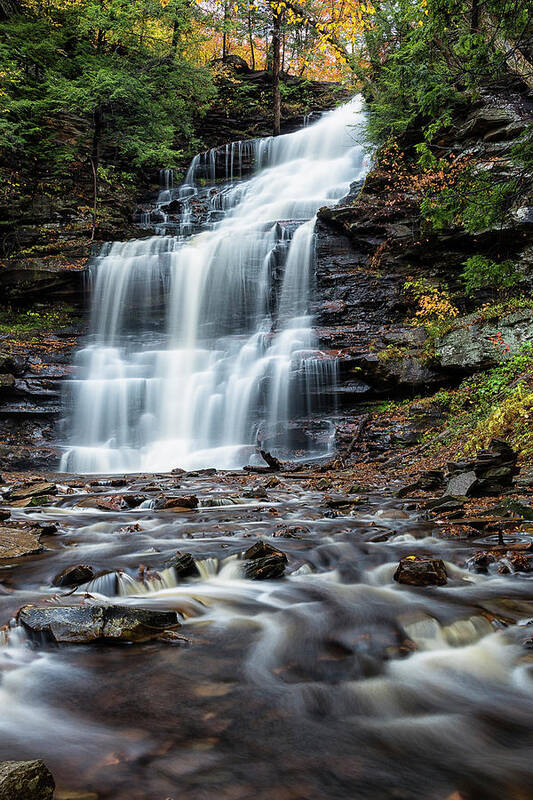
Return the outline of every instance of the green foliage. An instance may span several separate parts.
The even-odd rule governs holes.
[[[60,307],[54,307],[44,308],[40,310],[32,309],[24,311],[20,311],[10,308],[0,312],[0,333],[5,334],[22,334],[36,330],[55,330],[65,328],[73,324],[74,320],[72,316],[73,308],[64,305]]]
[[[447,435],[439,437],[442,445],[454,441],[462,441],[467,452],[486,445],[493,436],[505,437],[524,452],[533,452],[533,428],[529,421],[530,411],[533,407],[533,394],[531,390],[533,379],[533,346],[528,342],[515,354],[503,359],[498,365],[484,373],[477,374],[464,380],[457,389],[439,391],[433,398],[448,414]]]
[[[473,165],[466,168],[448,185],[435,191],[429,191],[421,201],[420,209],[423,216],[435,230],[447,229],[456,226],[461,226],[470,232],[477,232],[500,224],[517,190],[517,182],[513,180],[498,181],[491,172],[477,170]]]
[[[469,258],[463,263],[464,269],[461,275],[465,285],[466,294],[472,295],[477,290],[481,288],[490,288],[498,290],[507,289],[516,285],[520,281],[521,276],[512,260],[506,260],[499,263],[481,255],[476,255]]]
[[[176,166],[185,151],[195,150],[194,122],[215,95],[208,70],[191,65],[181,54],[180,37],[186,34],[194,9],[184,0],[172,0],[164,5],[157,0],[129,3],[113,0],[102,3],[97,0],[51,0],[45,6],[26,0],[23,14],[0,22],[0,58],[2,65],[0,132],[0,171],[3,178],[2,195],[8,198],[47,192],[61,192],[61,182],[76,173],[91,187],[93,165],[104,182],[107,168],[133,175],[147,169]]]

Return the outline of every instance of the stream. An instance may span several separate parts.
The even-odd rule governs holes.
[[[182,626],[175,644],[30,646],[18,627],[0,651],[2,705],[0,759],[44,758],[61,787],[96,792],[99,800],[164,800],[168,798],[447,798],[460,789],[470,798],[527,798],[533,771],[531,759],[532,672],[526,642],[533,611],[530,579],[521,575],[475,575],[463,566],[475,543],[439,539],[434,525],[376,492],[350,497],[350,505],[335,511],[328,509],[311,473],[309,479],[287,476],[260,478],[240,473],[180,476],[178,492],[195,493],[201,502],[196,510],[177,512],[151,510],[113,511],[82,507],[90,496],[157,490],[176,494],[176,476],[131,476],[125,489],[103,485],[64,487],[53,507],[12,510],[17,521],[58,523],[58,533],[41,538],[48,550],[3,568],[2,619],[7,621],[21,605],[32,603],[114,603],[177,610]],[[286,577],[276,580],[244,580],[235,557],[259,538],[267,539],[289,557]],[[399,558],[413,552],[443,557],[449,573],[446,587],[401,586],[392,579]],[[119,582],[99,580],[74,592],[51,587],[52,576],[74,562],[122,571]],[[139,564],[160,571],[175,550],[193,553],[201,576],[163,584],[157,578],[138,582]],[[266,485],[266,499],[245,498],[247,489]]]

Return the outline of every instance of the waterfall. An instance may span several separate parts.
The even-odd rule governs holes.
[[[363,146],[358,141],[363,122],[362,101],[357,97],[299,131],[280,137],[233,145],[194,157],[182,187],[173,188],[172,173],[163,173],[159,204],[176,199],[181,206],[180,222],[174,234],[105,245],[91,263],[92,309],[88,344],[76,355],[74,377],[66,383],[68,443],[59,467],[64,471],[94,472],[164,471],[177,467],[192,469],[204,467],[235,468],[253,462],[258,444],[286,456],[294,447],[308,456],[318,452],[313,442],[295,445],[290,430],[292,421],[318,412],[320,399],[335,379],[335,364],[318,351],[308,304],[313,291],[313,252],[315,216],[320,207],[334,204],[368,168]],[[202,199],[219,218],[192,236],[192,205]],[[241,180],[243,158],[254,160],[256,172],[249,179]],[[217,156],[224,162],[221,180],[217,183]]]

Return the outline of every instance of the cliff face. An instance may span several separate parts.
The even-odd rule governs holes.
[[[502,355],[492,342],[497,335],[509,354],[517,352],[524,342],[533,341],[533,309],[527,308],[500,312],[485,319],[482,310],[495,299],[491,292],[479,292],[473,297],[467,295],[460,277],[465,260],[474,254],[481,253],[511,260],[520,271],[519,294],[529,296],[533,282],[533,201],[527,190],[515,201],[519,209],[512,219],[472,235],[461,229],[430,231],[424,228],[417,199],[407,191],[395,188],[395,171],[379,165],[371,171],[362,187],[353,186],[350,195],[334,208],[321,209],[317,231],[317,300],[314,310],[322,348],[340,357],[339,405],[342,416],[338,426],[341,442],[343,426],[351,427],[350,414],[361,412],[361,404],[380,399],[426,395],[445,385],[456,385],[463,377],[496,364]],[[532,93],[515,85],[499,94],[488,94],[447,132],[439,143],[444,152],[457,154],[472,153],[479,168],[509,170],[509,152],[532,117]],[[416,313],[405,282],[422,279],[436,285],[447,284],[459,312],[449,330],[439,336],[430,337],[423,325],[413,324]]]

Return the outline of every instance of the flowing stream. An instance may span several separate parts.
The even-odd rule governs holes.
[[[318,351],[308,307],[313,285],[314,216],[320,207],[337,202],[366,171],[369,162],[361,142],[363,114],[359,97],[294,134],[233,144],[194,157],[183,186],[174,188],[172,174],[164,170],[157,212],[162,236],[106,245],[91,266],[92,302],[90,343],[77,355],[77,374],[69,384],[69,445],[61,461],[62,471],[85,472],[163,471],[174,468],[236,468],[253,462],[258,445],[282,455],[313,457],[325,452],[333,439],[317,444],[312,437],[291,436],[289,421],[309,418],[320,412],[322,396],[335,386],[335,362]],[[165,208],[179,206],[179,225],[169,225]],[[243,165],[253,168],[254,176],[242,181]],[[195,223],[199,208],[206,211],[203,224]]]
[[[51,507],[13,510],[16,521],[59,523],[59,534],[42,537],[48,550],[2,570],[0,605],[4,621],[25,603],[110,603],[178,611],[184,640],[173,644],[30,646],[19,628],[11,630],[8,645],[0,648],[0,759],[45,758],[63,792],[94,792],[90,800],[249,800],[346,800],[458,800],[460,790],[468,800],[521,800],[530,797],[533,768],[532,584],[529,575],[476,574],[465,569],[465,561],[482,543],[441,540],[434,526],[377,493],[353,499],[352,505],[332,515],[324,504],[324,494],[292,476],[266,481],[267,499],[260,501],[243,496],[258,479],[239,473],[155,478],[160,492],[198,494],[199,510],[179,513],[143,509],[112,511],[94,509],[98,494],[154,492],[154,477],[140,477],[118,490],[102,483],[62,492]],[[237,555],[261,537],[288,554],[288,574],[282,580],[245,580]],[[392,578],[399,558],[414,552],[445,558],[449,584],[424,588],[398,585]],[[82,562],[115,574],[98,578],[76,591],[52,587],[52,576],[69,565]],[[163,565],[177,550],[193,553],[201,575],[179,580]]]

